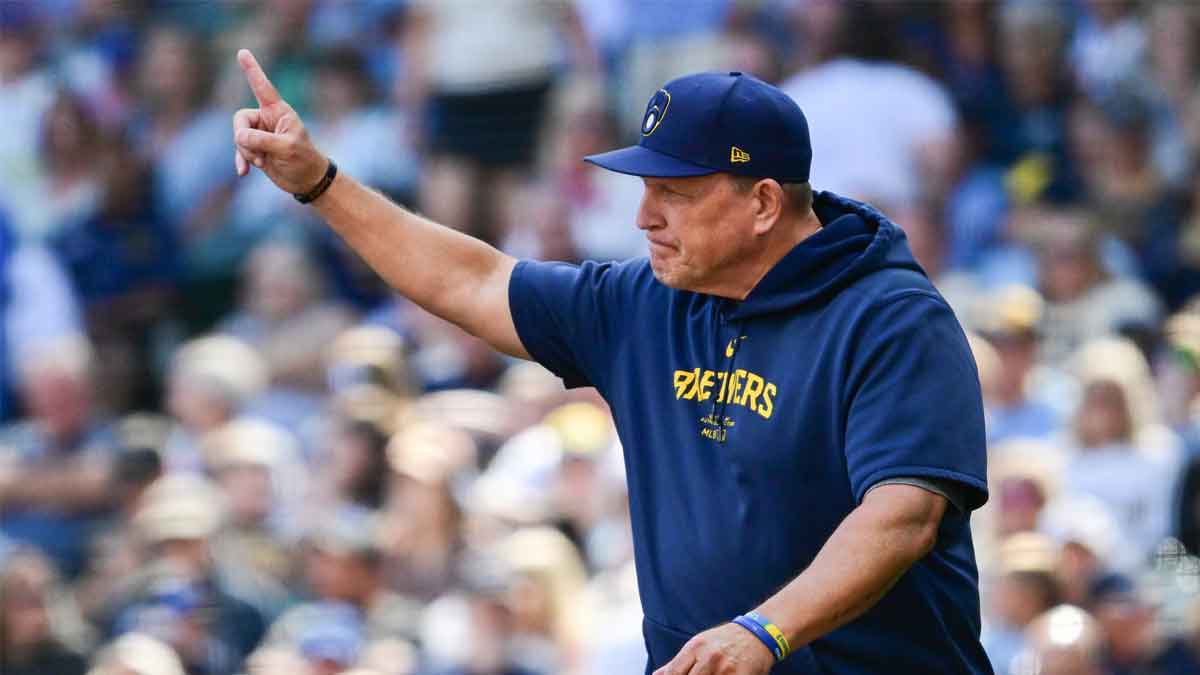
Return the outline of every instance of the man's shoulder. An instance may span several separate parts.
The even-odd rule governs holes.
[[[912,268],[902,267],[884,267],[866,274],[850,283],[839,295],[845,300],[870,308],[876,308],[893,303],[932,302],[948,307],[949,304],[925,274]]]
[[[624,260],[588,260],[580,263],[580,268],[592,269],[602,274],[612,275],[615,279],[628,283],[652,281],[654,278],[648,257],[643,256]]]

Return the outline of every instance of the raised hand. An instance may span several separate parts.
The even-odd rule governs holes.
[[[291,193],[303,193],[312,189],[323,177],[329,161],[312,143],[297,113],[280,95],[250,51],[242,48],[237,55],[239,64],[260,107],[239,110],[233,117],[233,128],[235,147],[235,167],[239,177],[247,174],[251,164],[261,170],[280,188]]]

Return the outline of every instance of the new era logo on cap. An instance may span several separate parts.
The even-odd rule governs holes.
[[[797,104],[779,89],[753,77],[735,73],[703,73],[682,77],[670,82],[652,96],[646,107],[640,128],[641,138],[637,145],[584,158],[589,162],[617,172],[648,177],[683,177],[725,172],[754,177],[773,178],[782,182],[806,182],[809,177],[811,150],[807,121]]]

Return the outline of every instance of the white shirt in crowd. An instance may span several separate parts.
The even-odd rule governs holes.
[[[481,93],[508,85],[532,84],[547,78],[560,58],[557,30],[568,4],[563,0],[417,0],[413,4],[430,14],[429,50],[430,78],[435,90],[459,94]]]
[[[57,260],[43,247],[33,244],[24,244],[17,247],[4,269],[11,292],[10,302],[3,317],[9,353],[9,366],[14,367],[40,347],[57,339],[79,334],[83,331],[80,311],[69,279]]]
[[[1171,500],[1175,492],[1173,462],[1164,457],[1157,457],[1127,445],[1116,444],[1103,447],[1081,450],[1073,454],[1063,473],[1063,493],[1068,494],[1087,495],[1099,499],[1113,516],[1120,530],[1119,549],[1112,552],[1114,565],[1120,569],[1133,569],[1147,560],[1168,533],[1171,522]]]
[[[784,83],[782,89],[797,102],[808,120],[813,154],[810,180],[816,189],[830,190],[849,197],[877,201],[892,208],[902,208],[913,204],[920,194],[918,154],[922,146],[951,138],[957,125],[957,117],[951,99],[941,85],[913,69],[897,64],[875,63],[845,58],[831,61],[802,72]]]

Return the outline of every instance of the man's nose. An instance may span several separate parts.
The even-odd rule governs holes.
[[[657,229],[663,227],[665,224],[655,208],[648,191],[644,191],[642,198],[640,202],[637,214],[636,224],[639,229],[644,230]]]

